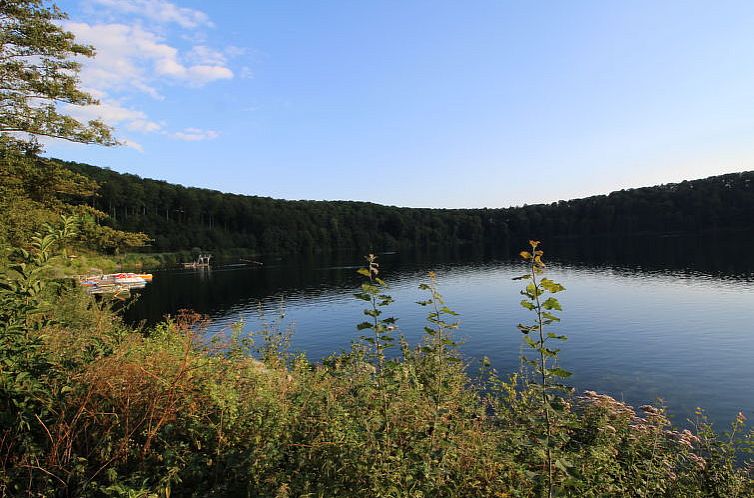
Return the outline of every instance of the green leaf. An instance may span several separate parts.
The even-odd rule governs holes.
[[[570,464],[567,465],[568,462],[566,460],[558,459],[559,460],[555,460],[554,464],[557,468],[566,473],[570,472],[569,471]]]
[[[551,313],[547,312],[543,312],[542,315],[543,318],[556,322],[560,322],[560,318]]]
[[[452,316],[458,316],[459,314],[446,306],[445,306],[440,309],[441,313],[442,312]]]
[[[357,273],[368,278],[372,276],[371,275],[370,271],[366,268],[359,268],[357,271]]]
[[[543,288],[552,293],[558,293],[566,289],[562,285],[544,277],[540,282],[540,284]]]
[[[555,310],[562,311],[561,305],[557,299],[553,297],[549,297],[542,305],[544,309],[550,310],[554,309]]]
[[[559,377],[564,378],[570,377],[573,373],[571,372],[559,367],[557,367],[553,369],[548,370],[551,375]]]
[[[535,309],[535,305],[534,304],[527,300],[521,300],[520,303],[521,306],[529,310],[533,310]]]

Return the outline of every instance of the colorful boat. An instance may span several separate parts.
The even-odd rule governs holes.
[[[113,294],[117,295],[135,289],[145,288],[147,282],[151,282],[153,278],[151,274],[138,274],[130,273],[126,273],[91,275],[79,277],[79,284],[86,289],[89,294]]]

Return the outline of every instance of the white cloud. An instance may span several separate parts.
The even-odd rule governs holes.
[[[243,66],[241,69],[240,73],[240,77],[243,79],[251,79],[255,76],[251,68],[247,66]]]
[[[204,130],[196,128],[187,128],[182,131],[171,133],[168,135],[175,139],[186,141],[195,141],[210,140],[219,137],[219,132],[212,130]]]
[[[219,57],[220,53],[203,46],[194,47],[188,59],[197,60],[201,58],[201,63],[187,64],[183,62],[178,49],[165,43],[163,38],[137,25],[115,24],[98,24],[94,25],[78,22],[67,22],[64,27],[76,35],[78,41],[96,46],[97,54],[92,60],[83,61],[81,76],[84,85],[101,91],[110,89],[123,90],[131,89],[146,93],[156,98],[160,98],[160,94],[156,87],[162,77],[192,86],[202,86],[213,81],[233,78],[233,72],[225,64],[224,58]]]
[[[202,28],[214,26],[205,13],[195,9],[180,7],[166,0],[84,0],[97,21],[80,22],[64,21],[63,27],[74,34],[78,42],[93,45],[97,51],[95,57],[81,60],[82,66],[80,76],[83,88],[100,100],[101,105],[67,109],[71,114],[82,120],[99,119],[116,128],[116,134],[126,133],[157,134],[178,140],[191,141],[211,140],[220,136],[217,131],[189,127],[179,131],[171,131],[166,125],[151,118],[143,111],[128,103],[145,94],[156,100],[164,100],[163,91],[172,84],[192,88],[203,87],[213,82],[232,79],[236,76],[228,63],[229,59],[243,54],[245,49],[231,45],[220,50],[210,47]],[[137,150],[142,150],[141,145],[128,138],[119,138],[122,143]],[[176,25],[183,29],[184,35],[178,36],[167,24]]]
[[[138,143],[129,139],[121,139],[120,142],[123,145],[127,147],[132,148],[138,151],[143,153],[144,151],[143,147]]]
[[[195,45],[187,56],[187,60],[193,63],[203,65],[214,65],[221,66],[227,64],[227,57],[223,52],[213,49],[205,45]]]
[[[162,126],[152,121],[145,119],[136,119],[129,122],[126,126],[127,130],[136,131],[144,133],[150,133],[160,131],[162,128]]]
[[[120,125],[131,131],[145,132],[147,133],[161,131],[163,126],[148,119],[147,115],[142,111],[130,108],[124,106],[116,100],[103,100],[100,105],[80,107],[70,106],[67,111],[77,119],[86,121],[95,119],[99,119],[113,126]]]
[[[226,54],[230,57],[239,57],[247,54],[247,50],[246,48],[233,45],[228,45],[224,50],[225,54]]]
[[[195,9],[179,7],[174,4],[164,0],[90,0],[90,2],[101,7],[105,7],[113,11],[137,15],[160,23],[175,23],[184,28],[192,29],[204,26],[212,28],[213,24],[204,12]]]
[[[155,61],[154,67],[157,74],[180,80],[191,86],[202,86],[213,81],[225,79],[232,79],[234,75],[232,71],[227,67],[216,65],[198,65],[186,66],[174,59],[170,58],[164,58]]]
[[[109,100],[105,94],[100,105],[83,107],[69,106],[67,112],[81,121],[98,119],[118,129],[124,129],[132,132],[147,133],[164,133],[162,125],[153,121],[142,111],[124,106],[116,100]],[[143,147],[137,142],[129,138],[119,137],[118,141],[125,146],[132,148],[140,152],[144,151]]]

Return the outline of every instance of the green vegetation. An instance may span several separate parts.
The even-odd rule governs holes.
[[[69,255],[74,259],[82,254],[91,256],[105,253],[114,254],[126,249],[144,245],[149,238],[145,235],[117,230],[100,223],[107,215],[83,203],[97,194],[97,184],[84,176],[74,173],[56,163],[19,150],[14,141],[0,140],[0,208],[5,215],[0,220],[0,246],[22,246],[42,224],[55,222],[62,215],[75,216],[81,223],[79,240],[75,242]]]
[[[751,464],[741,464],[753,442],[740,413],[728,434],[720,437],[699,413],[691,431],[672,428],[662,407],[643,406],[640,412],[607,396],[589,392],[579,396],[557,382],[569,373],[560,367],[550,341],[566,339],[551,332],[561,306],[554,297],[539,298],[565,289],[543,276],[542,250],[521,253],[528,265],[522,305],[536,314],[533,324],[518,326],[531,349],[519,373],[503,378],[485,364],[479,377],[471,377],[453,339],[455,313],[444,303],[434,274],[421,287],[429,296],[419,304],[429,309],[423,342],[411,346],[401,335],[395,318],[384,316],[392,302],[375,256],[369,256],[357,297],[367,303],[353,348],[317,364],[287,351],[288,336],[272,327],[247,336],[237,327],[225,337],[204,335],[203,318],[186,312],[148,329],[126,327],[107,302],[87,295],[70,280],[55,278],[96,257],[145,243],[146,236],[120,230],[143,228],[155,237],[157,247],[236,246],[272,251],[409,243],[427,245],[445,240],[475,243],[538,230],[542,220],[529,219],[530,227],[505,218],[530,211],[404,210],[361,203],[292,203],[220,194],[120,176],[101,178],[103,198],[95,197],[96,183],[58,162],[39,158],[34,136],[54,136],[81,142],[112,144],[108,129],[97,123],[82,124],[58,112],[54,103],[87,104],[93,100],[77,88],[77,66],[68,57],[93,54],[55,24],[62,14],[38,1],[1,1],[0,88],[0,210],[0,355],[0,497],[178,497],[182,496],[359,497],[600,496],[741,497],[754,493]],[[112,178],[128,178],[130,185],[153,188],[118,194]],[[506,226],[486,234],[486,226]],[[48,103],[35,108],[30,98]],[[113,226],[101,224],[107,214]]]
[[[543,251],[538,249],[539,241],[530,241],[531,251],[524,251],[520,254],[529,265],[529,273],[516,278],[530,281],[521,293],[526,297],[520,304],[526,309],[535,313],[536,317],[535,322],[530,325],[518,324],[518,328],[524,335],[525,342],[536,355],[536,359],[522,358],[525,362],[531,366],[538,382],[537,386],[541,400],[542,418],[544,422],[544,435],[543,444],[546,457],[545,464],[547,471],[547,495],[552,498],[554,490],[553,467],[556,466],[564,470],[571,464],[565,458],[553,458],[554,450],[558,450],[566,441],[563,437],[560,442],[555,441],[553,430],[557,419],[564,411],[563,399],[558,394],[568,392],[568,388],[562,384],[553,383],[553,379],[569,377],[571,373],[557,366],[550,368],[550,361],[556,361],[559,350],[547,347],[547,343],[553,340],[565,341],[567,337],[549,332],[545,336],[545,327],[561,320],[554,314],[554,310],[563,311],[559,302],[555,297],[550,297],[543,301],[540,299],[547,293],[555,293],[565,290],[563,286],[547,278],[538,278],[544,271],[545,265],[542,260]],[[529,337],[530,332],[536,332],[536,340]]]
[[[67,241],[62,268],[71,266],[71,261],[81,253],[92,256],[101,253],[116,253],[125,248],[142,246],[148,239],[145,235],[120,231],[100,223],[106,214],[86,206],[86,200],[94,196],[98,187],[92,180],[72,172],[57,163],[40,157],[39,137],[49,137],[90,144],[111,145],[116,143],[108,127],[96,120],[83,123],[62,112],[60,106],[84,106],[98,103],[93,97],[79,88],[78,74],[80,66],[75,57],[93,57],[93,48],[75,43],[73,35],[60,27],[59,22],[66,16],[55,7],[49,7],[40,0],[14,0],[0,3],[0,210],[4,215],[0,220],[0,250],[24,246],[40,227],[65,215],[77,219],[76,231],[80,236],[78,241]]]
[[[223,193],[205,189],[185,187],[77,163],[58,162],[70,170],[94,180],[101,185],[98,195],[86,201],[109,216],[109,224],[117,229],[144,232],[153,238],[149,250],[178,251],[196,247],[217,251],[230,248],[243,248],[256,253],[301,253],[347,249],[366,251],[405,249],[424,249],[438,246],[515,247],[532,237],[550,241],[566,238],[579,239],[594,236],[622,236],[702,233],[712,231],[750,231],[754,212],[754,172],[732,174],[673,184],[614,192],[610,194],[554,203],[501,209],[424,209],[392,207],[363,202],[291,201]]]
[[[126,328],[108,307],[79,291],[40,277],[66,244],[58,229],[34,240],[31,251],[18,253],[4,278],[0,294],[0,421],[0,490],[6,496],[473,496],[699,496],[744,497],[754,492],[751,466],[741,464],[742,452],[752,450],[752,433],[744,434],[744,416],[738,415],[728,435],[718,436],[700,413],[691,430],[673,429],[661,407],[644,406],[638,411],[608,396],[587,392],[577,396],[551,380],[566,375],[554,362],[558,352],[546,345],[548,310],[558,309],[554,300],[536,304],[536,297],[562,288],[540,276],[542,251],[530,253],[527,264],[535,270],[524,291],[528,308],[534,295],[535,324],[524,331],[540,339],[531,339],[533,367],[505,378],[485,367],[480,377],[470,378],[453,341],[454,313],[444,304],[433,276],[422,286],[429,298],[419,304],[430,308],[424,341],[415,347],[405,343],[393,318],[383,316],[391,301],[373,256],[362,271],[366,281],[356,296],[365,301],[367,321],[358,326],[363,335],[350,350],[315,364],[285,351],[286,336],[273,328],[242,337],[239,327],[224,337],[203,336],[201,317],[185,313],[145,331]]]
[[[80,106],[96,104],[97,100],[79,88],[78,74],[81,64],[73,59],[78,56],[92,57],[95,50],[91,47],[75,43],[73,34],[62,29],[57,21],[67,18],[57,7],[49,7],[41,0],[5,0],[0,5],[0,131],[5,139],[14,141],[23,148],[30,151],[40,151],[36,139],[40,136],[58,138],[75,142],[106,145],[115,144],[110,128],[96,120],[83,123],[66,114],[60,112],[59,104]]]

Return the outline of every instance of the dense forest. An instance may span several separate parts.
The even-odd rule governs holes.
[[[405,247],[424,248],[440,245],[486,244],[515,244],[532,237],[550,240],[560,238],[611,235],[615,236],[750,230],[754,216],[754,172],[743,172],[672,184],[618,191],[609,194],[553,203],[498,209],[433,209],[393,207],[364,202],[326,201],[288,201],[264,197],[228,194],[206,189],[186,187],[74,162],[58,162],[63,166],[96,181],[100,186],[98,194],[85,200],[93,207],[108,214],[113,228],[147,233],[153,240],[148,250],[157,251],[185,250],[194,247],[206,249],[246,248],[261,253],[323,251],[337,249],[393,249]]]
[[[58,162],[48,160],[22,150],[6,137],[0,137],[0,211],[3,215],[0,219],[0,251],[10,247],[27,247],[32,238],[42,227],[60,222],[62,216],[71,216],[77,219],[79,236],[75,245],[86,252],[111,254],[142,246],[149,240],[144,234],[121,231],[113,228],[107,219],[107,214],[91,207],[89,200],[94,198],[99,188],[95,181],[61,166]]]

